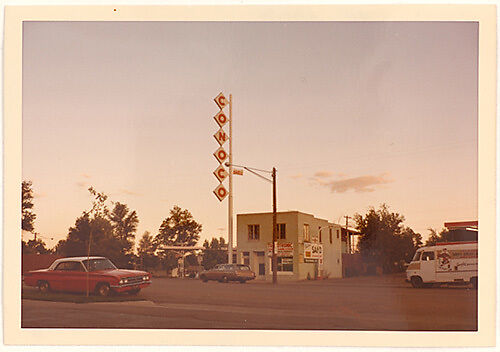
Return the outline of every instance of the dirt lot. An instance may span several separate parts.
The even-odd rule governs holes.
[[[152,286],[139,293],[146,301],[140,302],[79,304],[22,300],[22,327],[138,328],[237,329],[365,330],[422,331],[428,330],[445,331],[473,331],[477,329],[477,291],[467,287],[447,287],[415,289],[405,282],[401,275],[294,282],[281,281],[275,286],[267,282],[232,283],[204,282],[191,279],[155,279]]]

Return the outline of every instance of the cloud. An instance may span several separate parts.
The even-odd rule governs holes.
[[[332,193],[344,193],[351,190],[358,193],[371,192],[375,191],[376,186],[394,182],[389,177],[388,173],[384,173],[379,175],[369,175],[347,178],[347,175],[340,173],[334,174],[326,171],[319,171],[309,178],[312,184],[328,187]],[[335,174],[337,178],[338,179],[332,179]]]
[[[82,181],[78,181],[77,183],[76,181],[76,186],[80,188],[87,188],[88,184],[86,182]]]
[[[303,175],[301,174],[295,174],[297,175],[293,175],[289,176],[290,178],[295,179],[299,179],[303,177]]]
[[[82,172],[81,176],[87,179],[90,179],[92,177],[90,175],[83,173]]]
[[[313,176],[319,178],[327,178],[333,176],[333,173],[332,173],[328,171],[320,171],[316,172]]]
[[[127,195],[131,195],[135,196],[140,195],[139,193],[125,189],[121,189],[120,192],[121,193]]]
[[[339,180],[333,180],[326,182],[320,183],[321,185],[329,187],[332,193],[344,193],[350,190],[358,193],[371,192],[375,191],[375,186],[379,185],[386,184],[393,182],[393,180],[389,179],[387,174],[383,174],[379,175],[369,175],[343,179]]]

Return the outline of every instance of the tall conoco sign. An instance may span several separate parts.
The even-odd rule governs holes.
[[[230,139],[230,135],[226,134],[223,128],[229,120],[223,109],[229,104],[222,92],[214,100],[220,110],[214,117],[219,127],[218,131],[213,135],[220,147],[215,151],[214,156],[220,164],[213,173],[220,183],[213,191],[215,195],[220,201],[224,200],[229,193],[229,191],[224,187],[223,182],[229,174],[224,167],[224,163],[229,157],[230,153],[226,152],[223,146]],[[231,144],[230,140],[229,144]]]
[[[221,202],[229,195],[228,208],[228,262],[233,264],[233,199],[232,178],[233,174],[232,145],[232,95],[229,95],[229,102],[221,92],[214,100],[220,110],[213,118],[216,122],[218,126],[218,131],[213,135],[219,146],[217,150],[213,154],[220,165],[212,172],[219,182],[219,185],[212,191]],[[229,180],[229,190],[224,187],[223,182],[227,177]],[[224,130],[224,126],[228,123],[229,125],[229,135]],[[229,104],[229,116],[224,112],[224,108]],[[224,150],[224,146],[227,141],[229,142],[229,151]],[[226,170],[224,165],[228,165],[229,172]]]

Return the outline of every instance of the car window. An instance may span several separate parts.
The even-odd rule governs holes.
[[[98,258],[100,259],[96,259],[84,260],[83,262],[88,271],[112,270],[117,268],[116,267],[109,259],[105,258]]]
[[[429,261],[434,260],[434,252],[424,252],[422,256],[422,261]]]
[[[57,265],[55,269],[55,270],[70,271],[84,271],[84,269],[80,262],[74,261],[69,261],[65,262],[62,262]]]

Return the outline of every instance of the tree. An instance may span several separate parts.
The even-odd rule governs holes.
[[[218,264],[227,263],[227,246],[223,237],[220,237],[219,240],[217,238],[213,238],[209,243],[208,240],[204,240],[203,247],[205,247],[203,253],[202,262],[202,266],[206,269],[210,269],[214,267],[214,266]]]
[[[196,222],[191,213],[187,210],[182,210],[179,206],[175,206],[170,211],[170,216],[163,221],[159,229],[158,233],[155,237],[154,242],[157,247],[160,258],[164,268],[168,271],[177,266],[177,261],[178,255],[171,250],[162,249],[162,246],[195,246],[199,239],[199,234],[202,228],[202,225]]]
[[[110,220],[110,214],[106,204],[107,196],[103,193],[99,193],[90,186],[89,191],[94,198],[91,210],[83,212],[81,216],[76,219],[74,227],[70,228],[66,239],[59,241],[55,248],[56,253],[68,256],[86,256],[89,254],[93,256],[104,256],[108,258],[119,267],[127,268],[132,267],[133,254],[128,254],[124,253],[124,244],[120,239],[115,236],[115,230]]]
[[[22,242],[22,253],[25,254],[49,254],[53,252],[45,246],[47,245],[42,240],[38,239],[36,240],[28,240],[27,242],[23,241]]]
[[[130,213],[128,206],[119,202],[115,202],[113,210],[109,214],[109,219],[113,227],[115,237],[120,240],[123,246],[124,250],[124,254],[131,254],[133,249],[135,234],[139,220],[136,211],[131,211]]]
[[[385,272],[390,272],[402,268],[402,263],[409,260],[414,253],[421,239],[420,235],[415,233],[410,229],[402,225],[405,217],[397,213],[391,212],[386,204],[382,204],[378,210],[371,208],[364,217],[357,213],[354,218],[357,224],[357,229],[361,234],[358,246],[360,252],[366,260],[381,266]]]
[[[145,231],[139,242],[137,250],[140,266],[145,269],[153,268],[157,266],[159,262],[158,258],[155,254],[156,248],[153,236],[152,237],[148,231]]]
[[[429,228],[428,227],[429,235],[429,236],[426,242],[425,241],[425,246],[433,246],[437,244],[439,242],[446,242],[448,239],[448,233],[449,233],[447,229],[442,229],[438,234],[435,229]]]
[[[22,230],[28,231],[30,232],[34,230],[34,221],[37,215],[33,211],[34,204],[33,199],[32,181],[23,181],[22,184]]]

